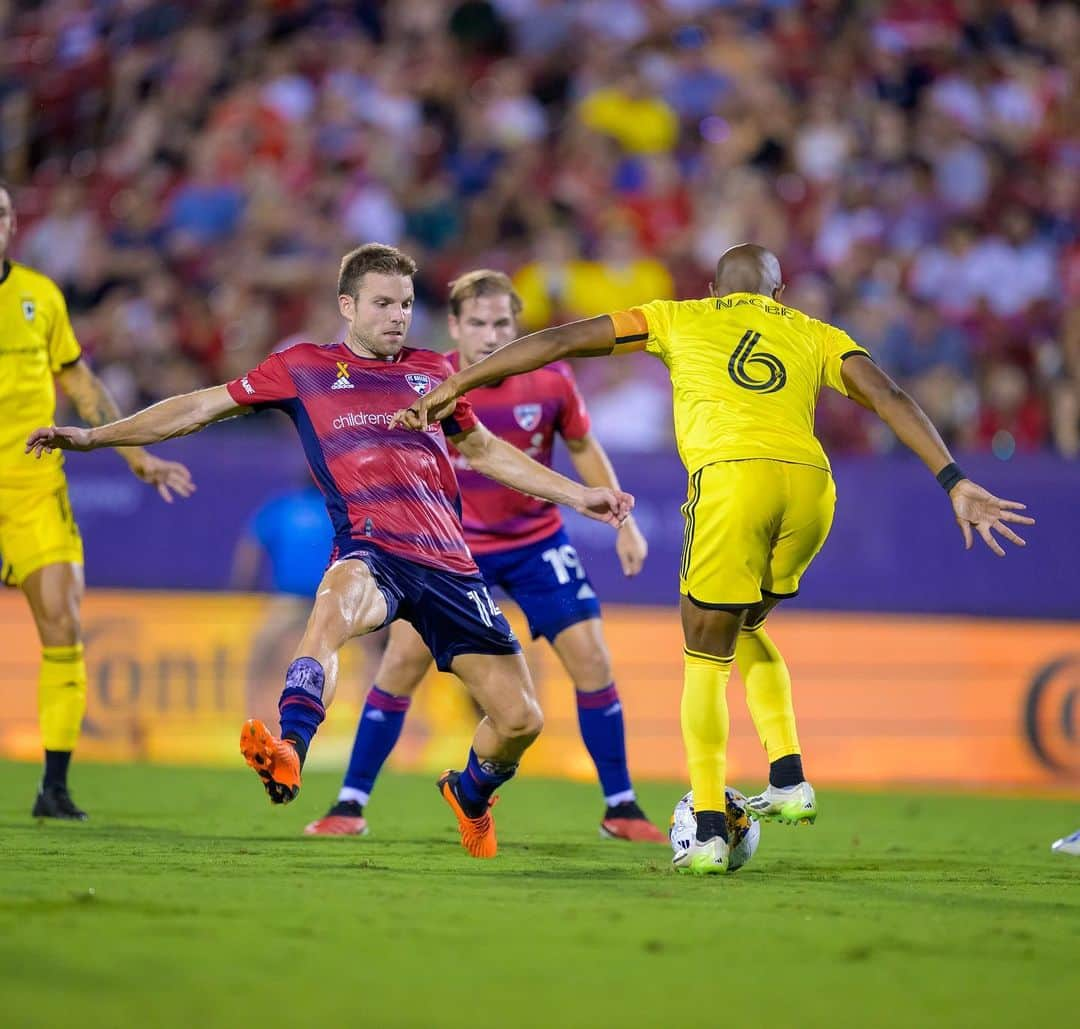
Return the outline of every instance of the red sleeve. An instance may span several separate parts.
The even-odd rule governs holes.
[[[472,431],[480,423],[469,400],[464,396],[459,398],[452,414],[442,419],[441,423],[444,433],[448,436],[453,436]]]
[[[268,404],[296,397],[296,388],[285,360],[282,354],[272,354],[246,374],[226,384],[230,395],[237,404],[250,406]]]
[[[557,423],[557,430],[564,439],[577,440],[584,438],[589,433],[591,426],[590,419],[583,398],[578,389],[572,372],[568,365],[558,364],[550,367],[560,376],[562,387],[562,398]]]

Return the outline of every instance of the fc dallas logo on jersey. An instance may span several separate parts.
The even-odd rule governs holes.
[[[410,373],[405,376],[406,380],[410,386],[419,396],[423,396],[430,392],[432,384],[428,375],[416,373]]]
[[[540,421],[542,413],[542,404],[534,403],[532,404],[523,404],[514,406],[513,411],[515,419],[521,428],[526,431],[530,431],[536,427]]]

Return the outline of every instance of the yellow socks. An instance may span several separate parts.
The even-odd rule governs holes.
[[[82,643],[70,646],[47,646],[43,648],[43,658],[39,675],[39,718],[43,749],[50,751],[73,751],[77,742],[86,705],[87,676]]]
[[[792,701],[790,676],[784,659],[763,629],[741,630],[736,644],[735,659],[745,684],[747,703],[757,732],[771,762],[788,755],[799,754],[800,750]]]
[[[726,688],[733,660],[695,652],[684,648],[684,686],[681,703],[681,723],[696,811],[725,811],[726,750],[729,732],[729,718],[726,697]]]

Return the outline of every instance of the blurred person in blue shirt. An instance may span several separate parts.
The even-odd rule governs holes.
[[[295,490],[271,497],[254,512],[234,554],[232,581],[233,588],[244,590],[256,589],[262,580],[262,566],[265,559],[273,591],[277,594],[303,599],[305,616],[326,567],[333,540],[333,530],[326,512],[324,497],[313,483],[308,482]]]
[[[276,717],[280,683],[280,667],[290,661],[302,637],[315,593],[327,566],[333,543],[333,531],[320,490],[306,477],[291,491],[269,497],[252,515],[234,553],[230,587],[243,591],[256,591],[268,580],[274,595],[268,600],[265,619],[252,641],[246,688],[247,704],[257,717]],[[361,644],[364,654],[364,676],[376,666],[385,643],[385,631],[366,636]]]

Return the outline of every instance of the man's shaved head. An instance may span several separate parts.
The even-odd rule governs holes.
[[[778,299],[783,287],[780,264],[775,254],[757,244],[741,244],[730,248],[721,257],[717,264],[713,288],[714,296],[724,296],[731,293],[742,292],[761,294]]]

